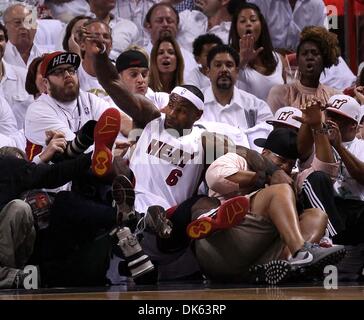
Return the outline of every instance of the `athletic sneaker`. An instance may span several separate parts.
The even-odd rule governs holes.
[[[146,230],[149,230],[148,229],[162,238],[166,238],[170,237],[172,230],[172,222],[168,219],[166,217],[166,212],[163,207],[159,206],[150,206],[147,211],[146,215],[143,217],[145,224]]]
[[[187,233],[190,238],[195,239],[201,239],[206,237],[216,231],[230,228],[240,223],[244,218],[249,209],[249,199],[243,196],[239,196],[230,199],[225,202],[217,208],[213,209],[206,213],[200,216],[195,220],[190,223],[187,227]]]
[[[120,130],[121,118],[120,112],[116,109],[110,108],[103,112],[96,125],[94,131],[94,135],[95,147],[92,159],[92,171],[95,176],[102,177],[109,176],[112,172],[112,148],[116,138]]]
[[[265,264],[253,265],[249,270],[251,281],[257,284],[265,284],[276,285],[283,282],[290,277],[291,270],[291,266],[289,262],[284,260],[273,260]]]
[[[289,261],[289,262],[294,270],[302,269],[301,274],[316,276],[322,276],[324,268],[328,265],[335,265],[345,256],[346,252],[345,247],[341,245],[337,245],[327,248],[320,247],[318,244],[314,244],[305,242],[303,246]]]
[[[119,175],[114,178],[112,185],[112,196],[117,206],[118,212],[117,217],[117,221],[118,225],[123,226],[126,222],[135,217],[134,205],[135,199],[135,193],[133,185],[129,179],[123,175]]]
[[[123,227],[117,231],[117,236],[119,240],[118,244],[123,253],[132,277],[135,278],[139,277],[155,269],[150,259],[143,251],[136,236],[132,233],[128,227]]]

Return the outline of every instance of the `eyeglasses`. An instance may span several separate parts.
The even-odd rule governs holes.
[[[70,75],[75,75],[76,71],[77,70],[73,67],[70,67],[66,68],[59,68],[52,71],[48,73],[48,76],[51,75],[58,77],[64,77],[66,72]]]

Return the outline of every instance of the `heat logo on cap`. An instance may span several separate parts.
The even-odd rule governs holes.
[[[341,100],[337,99],[333,101],[331,105],[331,107],[338,109],[340,109],[344,104],[348,102],[348,100],[344,99]]]
[[[284,112],[280,113],[280,114],[277,119],[277,120],[286,121],[288,121],[286,120],[290,117],[289,116],[293,115],[293,111],[288,111],[290,112]]]
[[[61,54],[53,58],[51,69],[59,65],[64,64],[68,64],[75,65],[76,63],[76,59],[78,58],[77,54],[63,53],[65,54]]]

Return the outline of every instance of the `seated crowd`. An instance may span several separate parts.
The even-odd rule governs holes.
[[[0,25],[0,165],[3,173],[0,178],[0,289],[24,288],[27,265],[36,265],[40,287],[106,285],[117,284],[127,277],[139,285],[169,280],[207,280],[217,282],[270,284],[322,281],[326,265],[339,265],[344,261],[348,246],[355,247],[364,244],[364,67],[356,78],[340,54],[340,46],[336,36],[325,28],[326,16],[324,2],[320,0],[296,1],[246,0],[207,1],[155,0],[92,0],[49,1],[34,7],[26,1],[10,2],[3,13]],[[364,257],[353,272],[357,281],[364,270]]]

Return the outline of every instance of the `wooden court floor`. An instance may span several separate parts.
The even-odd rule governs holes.
[[[67,289],[63,288],[48,290],[43,289],[35,291],[0,291],[0,300],[364,300],[364,283],[348,283],[344,284],[339,284],[337,289],[326,290],[322,285],[289,286],[275,287],[252,287],[221,285],[217,287],[208,287],[201,285],[193,285],[170,284],[166,286],[136,287],[126,285],[122,286],[116,286],[105,288],[83,288]]]

